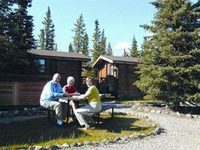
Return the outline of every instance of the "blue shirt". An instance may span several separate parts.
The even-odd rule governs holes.
[[[40,97],[40,104],[42,105],[47,101],[56,101],[61,97],[63,97],[63,93],[62,88],[60,84],[61,83],[55,83],[51,80],[52,81],[47,82],[43,89],[43,90]]]

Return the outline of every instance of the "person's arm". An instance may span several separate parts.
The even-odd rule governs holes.
[[[56,92],[54,91],[54,87],[55,88],[53,84],[51,84],[49,88],[49,92],[52,97],[54,98],[59,97],[63,97],[64,95],[63,90],[62,92],[62,88],[60,84],[58,84],[56,88]]]
[[[66,84],[62,89],[62,90],[64,94],[66,90],[66,86],[67,86]]]
[[[82,94],[78,96],[73,96],[74,99],[80,99],[78,100],[85,99],[91,94],[91,87],[89,87],[85,94]]]

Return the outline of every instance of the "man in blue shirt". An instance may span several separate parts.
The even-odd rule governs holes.
[[[52,80],[46,83],[46,85],[44,87],[40,97],[40,105],[44,107],[45,108],[49,108],[55,110],[55,111],[57,118],[57,123],[58,125],[62,125],[63,124],[62,119],[62,106],[60,102],[58,102],[59,98],[66,96],[67,96],[67,93],[63,93],[62,87],[61,87],[60,83],[61,77],[59,73],[55,73],[53,76]]]

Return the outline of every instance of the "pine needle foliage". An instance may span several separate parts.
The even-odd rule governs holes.
[[[33,17],[29,15],[27,9],[32,6],[31,5],[32,0],[17,0],[19,1],[13,0],[1,0],[0,3],[0,58],[1,56],[0,65],[0,72],[3,73],[14,73],[21,74],[25,73],[25,69],[30,63],[30,59],[27,50],[32,49],[30,48],[35,48],[35,39],[34,41],[32,30],[33,32]]]
[[[186,101],[200,101],[200,59],[199,38],[200,34],[199,17],[200,15],[198,11],[197,6],[195,7],[187,0],[155,0],[157,1],[150,3],[154,5],[157,10],[151,25],[143,25],[142,27],[152,33],[151,36],[146,37],[143,44],[142,49],[142,60],[143,64],[139,65],[139,79],[136,83],[140,90],[146,94],[145,99],[153,99],[164,100],[168,102],[172,102],[176,104]]]

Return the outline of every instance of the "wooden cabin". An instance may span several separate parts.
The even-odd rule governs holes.
[[[99,83],[99,88],[101,93],[109,93],[113,96],[118,97],[131,97],[136,98],[141,96],[141,92],[137,89],[138,88],[132,84],[137,80],[136,67],[140,62],[137,58],[128,57],[112,56],[105,55],[101,55],[93,64],[93,67],[96,71],[98,77]]]
[[[33,49],[28,51],[29,54],[31,54],[33,59],[32,64],[29,68],[26,69],[26,74],[22,75],[0,74],[0,106],[20,106],[39,105],[39,101],[41,92],[45,83],[52,79],[53,74],[57,72],[61,74],[61,84],[63,87],[66,83],[67,77],[70,75],[74,76],[76,81],[75,85],[79,91],[81,88],[82,80],[81,76],[82,70],[82,62],[90,61],[90,58],[82,54],[78,53],[74,53],[55,51],[39,50],[35,50]]]

